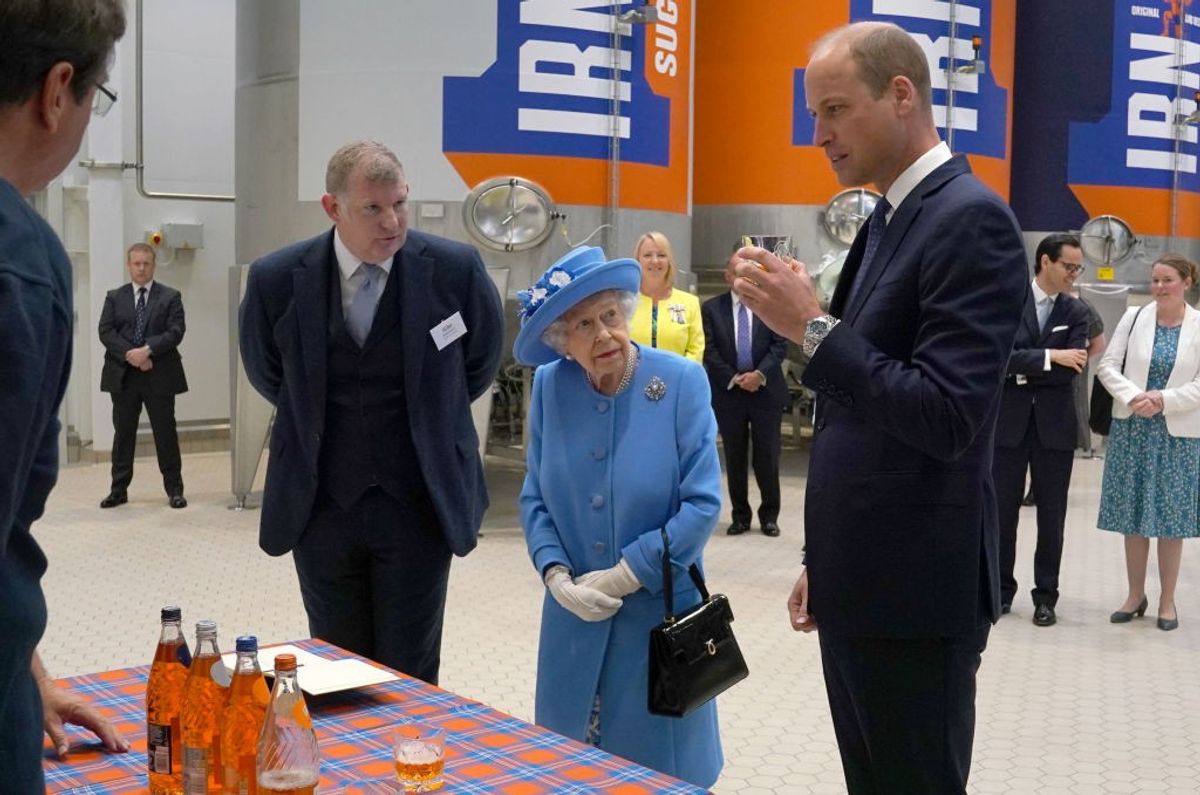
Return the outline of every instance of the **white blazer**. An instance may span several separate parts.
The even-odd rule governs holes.
[[[1113,397],[1113,419],[1130,417],[1132,412],[1128,404],[1134,397],[1145,391],[1157,320],[1157,305],[1152,302],[1138,315],[1138,307],[1129,308],[1121,319],[1099,364],[1097,374],[1101,382]],[[1176,356],[1166,387],[1162,391],[1166,424],[1170,436],[1200,438],[1200,312],[1185,304],[1185,314],[1181,329]],[[1120,366],[1125,359],[1124,373]]]

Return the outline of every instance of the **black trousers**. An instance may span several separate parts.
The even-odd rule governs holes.
[[[425,492],[402,503],[377,487],[371,487],[350,510],[343,510],[329,497],[320,494],[312,517],[293,554],[311,635],[433,684],[437,684],[444,611],[451,555]]]
[[[1039,442],[1035,423],[1031,420],[1021,446],[1014,448],[994,448],[993,475],[997,499],[1000,541],[999,553],[1002,603],[1012,604],[1018,585],[1014,572],[1018,521],[1021,502],[1025,492],[1026,471],[1030,472],[1035,488],[1037,531],[1032,598],[1035,605],[1055,606],[1059,596],[1059,575],[1064,539],[1064,528],[1070,482],[1074,458],[1073,450],[1046,450]]]
[[[965,793],[971,761],[975,720],[975,679],[991,626],[984,622],[977,630],[962,636],[921,639],[887,639],[846,637],[820,629],[819,634],[824,677],[849,795],[915,795]]]
[[[727,483],[733,521],[749,524],[752,516],[748,492],[748,469],[751,462],[760,494],[758,516],[760,523],[777,522],[780,511],[779,461],[781,445],[781,429],[782,409],[775,407],[764,408],[752,401],[730,399],[714,402],[714,412],[724,445]]]
[[[125,493],[132,479],[137,432],[143,404],[148,414],[155,443],[157,459],[165,490],[168,495],[182,494],[181,460],[175,418],[175,396],[152,393],[147,380],[141,372],[131,372],[126,375],[123,391],[112,393],[114,436],[112,454],[112,493]]]

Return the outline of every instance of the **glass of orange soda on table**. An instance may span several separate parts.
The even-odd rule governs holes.
[[[429,792],[439,789],[443,783],[445,740],[445,731],[436,725],[417,722],[407,722],[399,725],[394,731],[394,757],[398,780],[407,792]]]

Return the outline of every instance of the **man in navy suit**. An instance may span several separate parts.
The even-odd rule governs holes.
[[[748,447],[753,449],[752,463],[760,496],[758,518],[763,534],[774,538],[780,534],[778,519],[780,508],[779,462],[781,441],[780,425],[788,394],[781,367],[787,348],[787,340],[765,326],[735,293],[727,292],[703,302],[701,310],[705,341],[703,362],[710,381],[713,408],[724,445],[727,484],[732,506],[732,522],[727,530],[727,535],[739,535],[750,529],[751,509],[748,496]],[[724,275],[730,286],[736,278],[734,268],[740,259],[734,255],[729,258]]]
[[[100,508],[111,508],[127,502],[127,489],[132,479],[137,430],[143,404],[150,419],[159,467],[171,508],[182,508],[187,506],[181,472],[181,460],[175,418],[175,397],[188,389],[178,347],[185,333],[185,316],[180,292],[154,279],[156,261],[154,249],[143,243],[136,243],[127,250],[127,264],[132,283],[108,291],[98,326],[100,340],[105,349],[100,388],[112,396],[114,433],[110,493],[100,503]]]
[[[1040,627],[1054,625],[1067,499],[1077,437],[1075,380],[1086,364],[1090,313],[1084,303],[1068,294],[1084,265],[1078,236],[1053,234],[1042,240],[1035,253],[1035,276],[1010,358],[997,421],[993,471],[996,489],[1000,532],[1001,611],[1008,613],[1018,586],[1014,574],[1017,526],[1027,470],[1037,485],[1037,544],[1034,561],[1033,622]]]
[[[469,403],[490,387],[498,366],[505,333],[500,298],[477,252],[469,246],[407,229],[408,186],[397,157],[380,143],[361,141],[343,146],[329,161],[322,205],[335,228],[253,262],[240,310],[240,352],[251,383],[276,407],[260,530],[260,546],[271,555],[293,553],[311,634],[436,685],[450,558],[473,550],[488,500]]]
[[[742,248],[735,289],[766,324],[801,345],[810,359],[801,380],[819,394],[805,501],[806,564],[788,601],[791,623],[798,632],[818,629],[827,694],[850,793],[965,793],[973,741],[975,678],[990,627],[999,615],[997,515],[991,473],[993,434],[1000,390],[1028,287],[1023,245],[1015,219],[1003,202],[971,175],[968,163],[939,141],[932,114],[930,77],[925,53],[903,29],[886,23],[858,23],[832,31],[816,43],[805,74],[806,103],[815,120],[814,143],[823,149],[843,186],[873,183],[884,196],[852,246],[826,314],[802,265],[793,268],[762,248]]]

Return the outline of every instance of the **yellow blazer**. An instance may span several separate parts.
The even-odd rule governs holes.
[[[705,341],[698,297],[688,292],[673,288],[670,299],[658,302],[656,323],[654,317],[654,303],[650,297],[639,293],[637,309],[629,327],[632,340],[647,347],[653,347],[683,355],[698,363],[702,363]]]

